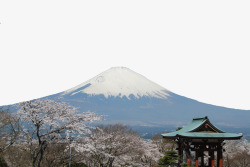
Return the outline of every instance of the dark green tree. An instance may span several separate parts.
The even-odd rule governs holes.
[[[8,166],[3,157],[0,156],[0,167],[8,167]]]
[[[175,130],[177,131],[182,129],[182,127],[179,127]]]
[[[176,151],[166,151],[165,154],[165,156],[159,160],[159,163],[158,163],[160,167],[167,167],[171,166],[169,167],[174,167],[178,165],[178,161],[179,157]]]

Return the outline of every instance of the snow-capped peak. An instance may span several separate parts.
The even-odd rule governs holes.
[[[144,96],[147,96],[165,99],[170,95],[168,93],[169,91],[155,83],[149,80],[143,76],[125,67],[113,67],[108,70],[85,82],[75,87],[64,92],[63,91],[63,95],[67,94],[69,95],[73,95],[79,93],[85,93],[91,95],[103,95],[107,98],[110,96],[118,97],[122,97],[124,96],[128,98],[128,100],[130,95],[134,95],[137,98]]]

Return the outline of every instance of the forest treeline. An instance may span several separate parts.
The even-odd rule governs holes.
[[[121,124],[93,126],[90,123],[101,120],[104,116],[99,116],[92,112],[79,113],[77,108],[71,106],[66,103],[47,99],[41,100],[34,100],[20,103],[17,105],[18,111],[14,113],[10,112],[11,108],[0,108],[0,167],[65,167],[69,166],[74,167],[159,167],[176,166],[179,158],[175,150],[176,148],[174,141],[165,139],[159,134],[154,136],[151,140],[146,140],[140,137],[137,132],[126,126]],[[240,141],[230,141],[225,143],[224,162],[225,167],[250,167],[250,143],[246,140]],[[187,166],[184,162],[182,165]],[[208,158],[207,154],[204,155]]]

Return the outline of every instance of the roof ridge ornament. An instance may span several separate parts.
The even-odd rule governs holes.
[[[208,119],[208,117],[206,115],[205,117],[201,117],[193,118],[193,120],[201,120]]]

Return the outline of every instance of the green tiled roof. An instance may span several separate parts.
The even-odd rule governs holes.
[[[192,138],[215,138],[234,139],[240,139],[242,136],[242,134],[228,133],[226,133],[217,128],[213,125],[210,122],[207,117],[203,117],[205,118],[194,118],[191,123],[179,130],[174,132],[161,134],[163,137],[168,138],[175,138],[179,137]],[[214,132],[209,131],[209,132],[205,133],[207,132],[201,131],[199,133],[198,129],[202,127],[205,123],[210,125],[209,126],[213,129],[214,129]]]

